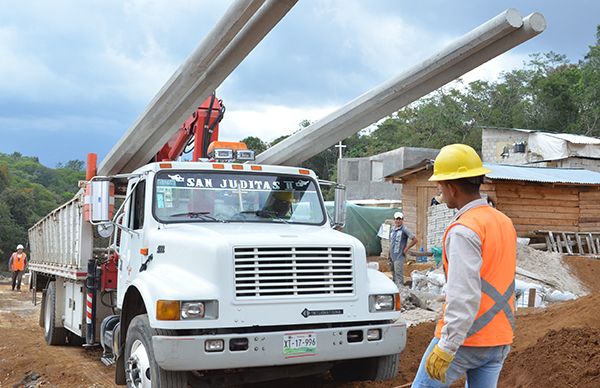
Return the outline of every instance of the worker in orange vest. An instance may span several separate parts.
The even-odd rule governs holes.
[[[27,257],[26,253],[23,251],[24,249],[23,245],[19,244],[17,247],[17,251],[12,254],[9,260],[9,269],[12,273],[12,290],[14,291],[16,285],[17,291],[20,291],[21,285],[22,276],[24,271],[26,267]]]
[[[434,171],[430,181],[435,181],[448,208],[458,209],[458,213],[445,231],[442,256],[446,280],[446,292],[443,314],[437,325],[434,338],[425,352],[412,387],[448,387],[466,373],[468,387],[496,387],[499,375],[513,339],[514,319],[514,286],[516,267],[516,234],[512,221],[502,213],[490,206],[480,195],[480,188],[484,175],[492,171],[484,167],[481,160],[473,148],[462,144],[453,144],[442,148],[434,163]]]

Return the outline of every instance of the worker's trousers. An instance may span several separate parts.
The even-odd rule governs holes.
[[[453,382],[466,375],[466,387],[475,388],[495,388],[504,362],[510,350],[510,345],[490,347],[483,347],[461,346],[458,350],[453,361],[452,361],[446,374],[446,383],[442,384],[439,380],[432,379],[428,374],[426,370],[426,360],[439,340],[434,338],[425,352],[421,361],[419,368],[412,385],[413,388],[431,388],[450,387]]]
[[[394,282],[398,287],[399,288],[403,287],[404,283],[404,259],[402,258],[400,259],[391,261],[393,276],[393,280]]]
[[[18,271],[18,270],[12,272],[12,290],[15,290],[15,285],[18,291],[19,289],[20,291],[23,272],[24,271]]]

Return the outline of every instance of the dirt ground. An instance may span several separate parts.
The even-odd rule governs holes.
[[[574,272],[590,290],[591,294],[574,301],[557,304],[545,309],[519,310],[516,320],[516,335],[512,350],[504,366],[500,380],[499,387],[600,387],[600,287],[600,260],[576,257],[566,259]],[[43,337],[43,331],[38,324],[39,307],[33,307],[30,300],[31,294],[27,292],[13,293],[8,285],[0,285],[0,387],[113,387],[113,368],[106,367],[99,361],[100,351],[71,346],[57,347],[46,346]],[[386,388],[399,387],[411,382],[416,372],[423,352],[432,337],[434,323],[425,323],[409,328],[407,346],[401,357],[400,372],[394,380],[385,382],[335,383],[326,375],[313,377],[281,380],[266,384],[253,384],[252,388],[273,388],[277,387],[296,388],[316,387],[333,388]]]
[[[39,325],[39,304],[35,308],[31,301],[31,293],[24,291],[20,293],[12,292],[9,285],[0,285],[0,387],[113,387],[113,369],[104,366],[99,360],[101,353],[98,349],[90,350],[75,346],[53,347],[47,346],[43,337],[43,330]]]
[[[516,336],[512,351],[508,358],[501,374],[500,387],[580,387],[585,388],[600,387],[600,303],[600,260],[580,257],[570,257],[566,261],[573,271],[592,293],[589,295],[570,302],[561,303],[545,309],[537,309],[517,316]]]

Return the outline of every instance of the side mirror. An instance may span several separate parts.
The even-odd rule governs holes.
[[[334,215],[333,226],[336,230],[340,230],[344,227],[346,220],[346,186],[337,184],[335,187],[334,206]]]
[[[107,178],[93,178],[87,185],[85,191],[84,211],[86,214],[86,219],[90,221],[93,225],[99,224],[110,223],[114,207],[114,186]]]

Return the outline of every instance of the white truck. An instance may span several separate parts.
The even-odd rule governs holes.
[[[93,178],[72,200],[49,214],[30,229],[32,288],[44,292],[40,319],[48,345],[71,343],[103,346],[103,363],[116,365],[116,383],[136,387],[184,387],[196,383],[221,385],[330,371],[339,380],[393,379],[406,341],[406,325],[400,314],[400,296],[394,283],[377,269],[368,266],[363,245],[356,239],[334,229],[343,223],[344,189],[336,185],[336,210],[332,221],[326,211],[315,172],[300,168],[205,160],[196,162],[154,162],[146,165],[129,174]],[[114,196],[119,206],[111,218]]]

